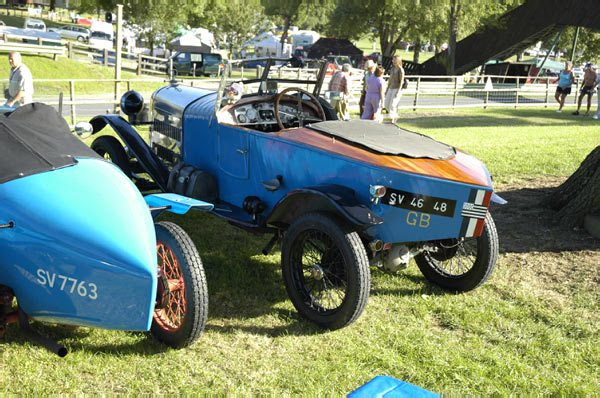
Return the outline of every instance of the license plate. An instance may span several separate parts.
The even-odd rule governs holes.
[[[382,199],[382,203],[388,205],[405,209],[415,211],[449,217],[453,217],[456,206],[456,200],[435,197],[387,188],[386,189],[386,193]]]

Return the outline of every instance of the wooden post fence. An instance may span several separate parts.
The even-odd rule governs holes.
[[[74,81],[70,81],[70,92],[71,108],[71,112],[72,124],[75,125],[76,121],[75,97],[75,83]]]

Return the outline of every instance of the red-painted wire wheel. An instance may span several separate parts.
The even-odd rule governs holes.
[[[193,242],[181,227],[173,223],[167,222],[160,222],[155,224],[157,241],[158,279],[157,300],[151,330],[152,334],[161,342],[174,347],[181,347],[189,344],[199,337],[204,328],[207,316],[208,300],[206,281],[201,260]]]
[[[158,268],[158,273],[161,279],[163,289],[163,296],[160,303],[161,307],[156,309],[154,315],[154,321],[164,330],[170,332],[174,332],[180,329],[185,319],[186,311],[186,293],[183,275],[179,262],[172,248],[164,242],[157,242]]]

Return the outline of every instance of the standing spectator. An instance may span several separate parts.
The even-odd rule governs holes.
[[[385,93],[385,97],[384,106],[390,115],[392,123],[395,123],[397,116],[397,109],[401,96],[401,89],[404,81],[405,73],[402,64],[402,59],[398,56],[393,56],[393,65],[390,71],[390,76]]]
[[[372,60],[368,59],[366,63],[366,70],[365,74],[363,78],[363,85],[360,99],[359,101],[360,115],[362,115],[364,111],[365,98],[366,94],[366,89],[367,83],[366,85],[367,80],[370,76],[374,74],[375,68],[377,67],[376,63]]]
[[[362,114],[361,119],[374,120],[378,120],[381,115],[381,111],[383,107],[383,87],[385,83],[382,78],[384,71],[383,67],[379,66],[375,70],[374,74],[368,77],[366,84],[365,106]]]
[[[566,97],[571,91],[571,87],[574,81],[574,76],[572,70],[572,64],[570,61],[566,61],[564,70],[560,72],[558,79],[554,80],[553,83],[559,83],[555,93],[555,99],[559,104],[559,108],[556,112],[561,113]]]
[[[596,120],[599,118],[600,114],[600,75],[599,75],[596,80],[597,89],[598,93],[598,103],[597,110],[593,116],[591,117]]]
[[[9,77],[9,85],[7,99],[5,106],[12,107],[17,107],[32,102],[33,90],[33,82],[32,75],[28,67],[22,63],[21,53],[14,51],[9,54],[9,62],[11,66],[11,69]]]
[[[350,68],[350,64],[346,63],[342,65],[342,70],[335,73],[332,78],[329,84],[329,89],[331,97],[331,104],[338,114],[339,119],[344,120],[349,120],[350,116],[348,110],[348,98],[350,90],[350,79],[349,74]]]
[[[596,72],[596,66],[589,62],[586,66],[584,75],[583,80],[583,86],[580,95],[578,99],[578,103],[577,110],[572,115],[579,115],[579,111],[582,103],[583,97],[587,95],[587,109],[585,115],[588,117],[591,106],[592,99],[595,89],[596,83],[598,76]]]

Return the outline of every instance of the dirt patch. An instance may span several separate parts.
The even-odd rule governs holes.
[[[526,181],[518,184],[505,184],[496,187],[496,193],[509,202],[505,205],[492,204],[491,211],[498,230],[501,258],[500,264],[516,270],[532,271],[538,280],[538,283],[552,285],[553,289],[564,290],[565,294],[572,283],[584,285],[586,289],[594,289],[600,285],[598,270],[600,263],[600,240],[591,236],[582,228],[570,229],[557,223],[552,210],[541,205],[543,199],[566,179],[546,178]]]

